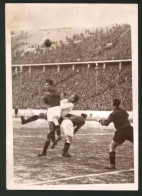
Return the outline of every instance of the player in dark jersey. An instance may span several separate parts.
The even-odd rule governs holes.
[[[55,129],[57,133],[57,136],[58,140],[61,140],[61,136],[59,124],[57,125],[54,124],[53,119],[51,119],[52,115],[53,115],[54,111],[59,111],[60,103],[60,95],[56,90],[53,83],[53,80],[47,79],[45,83],[44,88],[45,93],[43,97],[42,98],[44,102],[47,106],[48,108],[47,113],[41,113],[38,115],[34,115],[27,119],[25,119],[22,115],[21,119],[21,123],[24,124],[34,121],[40,118],[43,119],[47,120],[49,125],[50,132],[47,134],[48,140],[50,139],[53,143],[55,140]],[[47,143],[46,141],[45,143]]]
[[[42,95],[42,99],[47,106],[48,107],[50,107],[50,105],[48,97],[50,91],[53,91],[54,87],[53,85],[53,81],[48,79],[47,79],[44,85],[44,90],[45,92],[43,96]],[[21,116],[21,124],[26,124],[30,122],[34,121],[38,119],[45,119],[47,122],[47,112],[43,113],[41,113],[37,115],[34,115],[30,117],[27,119],[24,118],[24,116]]]
[[[62,129],[66,136],[65,144],[64,142],[64,147],[62,152],[62,156],[66,157],[70,157],[72,156],[68,153],[70,146],[70,145],[72,141],[72,139],[75,133],[85,124],[85,119],[86,121],[87,115],[83,113],[80,115],[82,116],[72,115],[68,118],[65,118],[62,123],[61,126],[61,131]]]
[[[44,102],[46,103],[47,100],[48,109],[47,112],[47,118],[49,126],[50,132],[54,132],[54,123],[55,125],[55,129],[58,133],[59,131],[58,132],[59,128],[59,124],[57,120],[55,123],[53,116],[54,117],[55,113],[56,115],[60,115],[60,95],[55,88],[53,84],[53,81],[51,80],[47,80],[45,85],[46,93],[43,98]]]
[[[107,120],[99,120],[99,122],[104,126],[108,126],[112,121],[114,125],[117,131],[116,131],[112,140],[109,147],[109,154],[110,166],[106,167],[106,169],[115,169],[115,150],[117,146],[122,144],[123,143],[127,140],[133,143],[133,128],[130,124],[129,120],[128,119],[129,114],[123,109],[119,107],[121,101],[118,99],[113,99],[113,112],[109,115]]]
[[[43,98],[44,102],[48,105],[47,115],[47,119],[49,127],[49,133],[47,135],[47,139],[44,145],[43,152],[38,154],[38,156],[46,156],[45,149],[47,149],[50,144],[50,141],[54,142],[55,140],[55,131],[57,132],[58,140],[61,140],[62,138],[60,132],[60,127],[58,121],[57,122],[54,118],[55,113],[56,115],[60,115],[60,95],[56,90],[53,84],[53,81],[51,80],[46,80],[45,87],[46,92]]]
[[[63,117],[68,118],[70,116],[71,116],[73,115],[68,113],[73,109],[74,105],[74,103],[76,103],[79,99],[80,98],[76,95],[71,95],[68,99],[60,101],[63,103],[60,104],[59,111],[57,107],[57,110],[55,106],[55,111],[52,110],[51,117],[50,114],[48,118],[51,118],[55,124],[55,119],[56,121],[60,121],[60,117],[65,118]],[[48,147],[50,144],[50,142],[51,138],[53,142],[53,139],[52,139],[54,131],[50,131],[47,135],[47,141],[46,141],[44,146],[42,152],[38,154],[39,157],[44,156],[46,156],[46,152],[48,148]],[[52,149],[56,146],[58,141],[59,141],[58,137],[55,141],[54,139],[53,145],[51,147]]]

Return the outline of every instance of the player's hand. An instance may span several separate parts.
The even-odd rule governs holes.
[[[101,124],[103,123],[104,119],[100,118],[98,122]]]

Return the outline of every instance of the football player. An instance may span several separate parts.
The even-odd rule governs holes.
[[[107,120],[99,120],[100,124],[104,126],[108,126],[112,121],[116,129],[116,131],[112,140],[109,147],[109,155],[110,165],[105,168],[107,169],[111,169],[111,170],[115,169],[115,151],[116,147],[120,145],[126,141],[127,140],[133,143],[133,128],[130,124],[129,120],[128,119],[129,114],[123,109],[119,107],[121,101],[118,99],[113,99],[113,112],[109,115]]]
[[[43,97],[42,98],[45,104],[47,104],[48,108],[47,113],[40,113],[39,115],[35,115],[27,119],[24,119],[23,115],[21,118],[21,123],[24,124],[34,121],[40,118],[43,119],[47,120],[49,125],[49,129],[50,131],[47,136],[48,138],[48,140],[52,140],[54,143],[55,137],[55,130],[56,130],[58,138],[58,140],[59,140],[63,139],[61,138],[60,129],[58,121],[54,120],[54,123],[53,121],[53,117],[55,114],[56,112],[56,115],[60,115],[60,95],[56,90],[53,83],[53,80],[51,80],[47,79],[44,86],[44,90],[46,91]],[[46,144],[49,142],[45,142]]]
[[[68,99],[64,100],[61,101],[60,108],[60,112],[57,110],[56,109],[57,113],[55,112],[53,112],[52,118],[53,122],[58,121],[61,115],[61,119],[62,118],[68,115],[71,110],[72,110],[74,106],[74,102],[75,104],[79,99],[80,98],[76,95],[71,95]],[[42,152],[38,154],[39,157],[44,156],[46,156],[46,152],[50,143],[51,138],[52,136],[52,132],[50,131],[47,135],[47,141],[46,141],[44,146]],[[59,140],[58,138],[53,142],[53,146],[51,148],[53,149]]]
[[[73,108],[74,108],[74,105],[77,101],[78,103],[79,97],[78,95],[73,95],[75,94],[71,95],[68,99],[62,99],[60,103],[60,119],[58,115],[54,116],[54,121],[55,119],[59,121],[59,124],[61,124],[64,118],[65,117],[69,117],[73,115],[70,113]],[[58,137],[53,143],[52,147],[51,147],[52,149],[56,146],[58,141],[59,141]]]
[[[62,152],[62,156],[66,157],[70,157],[72,156],[68,153],[70,146],[71,142],[72,144],[72,139],[75,133],[85,124],[85,119],[86,121],[87,115],[83,113],[82,112],[81,116],[73,115],[67,118],[67,117],[64,118],[62,123],[61,124],[61,130],[65,133],[66,137],[65,144],[64,142],[64,147]]]

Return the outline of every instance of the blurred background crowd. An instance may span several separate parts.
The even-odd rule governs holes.
[[[18,35],[12,35],[12,64],[28,64],[51,63],[77,62],[101,60],[114,60],[127,59],[131,59],[131,29],[129,25],[125,24],[126,25],[115,25],[111,27],[96,29],[93,31],[85,29],[82,33],[74,33],[71,37],[67,36],[63,36],[60,32],[55,32],[61,35],[62,40],[55,41],[51,48],[43,48],[43,40],[40,40],[36,34],[24,32]],[[51,36],[44,32],[44,36],[47,38]],[[53,32],[49,33],[53,35]],[[69,30],[73,33],[74,31]]]
[[[80,96],[79,102],[75,106],[75,110],[87,110],[110,111],[112,107],[112,102],[110,101],[114,98],[119,98],[122,102],[121,106],[127,110],[132,112],[132,68],[130,63],[122,63],[121,70],[118,64],[107,64],[105,69],[101,63],[98,67],[92,64],[88,69],[87,65],[75,65],[75,69],[73,70],[71,65],[61,65],[59,72],[56,65],[47,66],[43,72],[43,65],[39,65],[32,67],[30,72],[28,66],[23,66],[21,71],[16,74],[14,67],[12,70],[12,82],[13,104],[13,109],[17,106],[21,109],[33,108],[34,109],[44,109],[47,108],[41,98],[44,93],[44,89],[43,87],[46,79],[50,79],[54,80],[57,90],[61,93],[67,93],[68,95],[74,93]],[[12,64],[27,64],[56,63],[92,61],[115,60],[131,59],[131,30],[129,25],[125,24],[126,25],[115,25],[111,27],[96,29],[94,31],[86,30],[82,33],[75,34],[71,37],[66,36],[65,38],[56,42],[49,48],[44,48],[42,44],[33,43],[32,47],[29,49],[25,48],[25,49],[20,46],[27,46],[29,35],[28,33],[23,33],[16,37],[13,31],[12,42]],[[36,41],[38,41],[38,37],[36,37]],[[35,41],[34,35],[33,37]]]
[[[110,101],[114,98],[118,98],[122,100],[122,107],[130,111],[132,110],[132,70],[131,65],[123,64],[121,71],[118,65],[108,65],[104,70],[103,66],[98,66],[97,69],[94,65],[87,69],[87,66],[78,67],[76,66],[74,72],[71,66],[61,66],[60,71],[61,72],[57,72],[57,67],[47,67],[44,73],[42,67],[38,66],[33,68],[30,74],[28,67],[23,67],[23,71],[16,75],[14,70],[13,73],[13,107],[16,107],[17,104],[19,108],[26,109],[26,108],[41,109],[45,109],[46,107],[41,98],[44,93],[44,84],[47,78],[54,80],[57,90],[61,93],[66,93],[69,95],[73,93],[79,95],[80,99],[78,103],[76,104],[75,109],[80,110],[110,110],[112,106]]]

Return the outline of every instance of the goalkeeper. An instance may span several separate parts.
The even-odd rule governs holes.
[[[112,140],[109,147],[109,153],[110,165],[105,169],[111,169],[111,170],[115,169],[115,151],[116,147],[122,144],[123,143],[127,140],[133,143],[133,128],[130,124],[130,123],[128,119],[129,114],[123,109],[119,107],[121,101],[118,99],[113,99],[113,111],[109,116],[107,120],[99,120],[99,123],[104,126],[108,126],[112,121],[116,129],[116,131]]]

